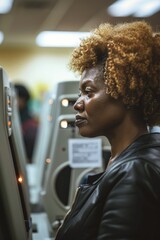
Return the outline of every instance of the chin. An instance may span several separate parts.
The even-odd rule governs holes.
[[[100,136],[92,132],[87,131],[79,130],[79,134],[84,137],[93,138],[98,136]]]

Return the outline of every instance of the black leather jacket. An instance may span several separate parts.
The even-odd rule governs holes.
[[[56,237],[56,240],[160,240],[160,133],[151,133],[142,136],[135,141],[117,157],[104,173],[90,177],[87,184],[79,187],[72,208],[65,218],[63,225],[60,228]]]

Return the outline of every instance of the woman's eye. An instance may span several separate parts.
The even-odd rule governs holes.
[[[92,95],[91,94],[91,89],[86,88],[85,90],[85,94],[88,96]]]
[[[87,88],[85,89],[77,95],[79,96],[77,97],[85,96],[85,94],[88,98],[89,97],[91,93],[91,89]]]

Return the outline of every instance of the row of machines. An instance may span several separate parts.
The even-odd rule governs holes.
[[[57,84],[52,94],[47,95],[41,110],[40,125],[32,164],[27,164],[25,154],[20,128],[20,124],[17,107],[16,94],[15,90],[3,68],[0,68],[0,111],[1,115],[0,122],[0,134],[1,138],[0,145],[0,184],[1,182],[0,195],[1,210],[0,221],[0,239],[12,240],[45,240],[54,239],[56,232],[73,201],[77,187],[84,182],[87,176],[104,170],[110,155],[110,146],[107,140],[102,137],[91,139],[83,138],[79,135],[78,130],[75,126],[75,113],[73,106],[77,98],[78,94],[79,85],[78,81],[63,81]]]

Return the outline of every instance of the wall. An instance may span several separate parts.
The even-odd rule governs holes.
[[[72,72],[69,69],[68,65],[73,49],[69,48],[67,49],[56,48],[24,47],[8,47],[0,46],[0,64],[6,71],[9,77],[12,82],[24,83],[30,91],[32,97],[31,108],[35,115],[39,115],[41,109],[41,105],[44,100],[44,95],[49,92],[54,92],[55,88],[55,84],[60,81],[68,80],[72,80],[79,79],[79,76],[77,76]]]
[[[70,71],[68,67],[69,59],[73,50],[70,48],[66,49],[54,48],[41,48],[37,47],[33,48],[13,47],[0,47],[0,66],[4,67],[10,78],[12,82],[19,81],[23,82],[31,88],[35,88],[37,86],[45,86],[50,89],[54,88],[55,83],[62,80],[72,80],[80,78],[74,74],[74,73]]]

